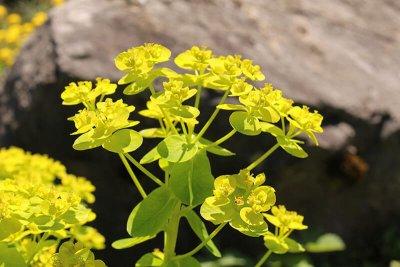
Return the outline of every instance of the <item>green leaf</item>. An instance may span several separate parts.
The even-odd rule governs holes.
[[[144,155],[140,161],[140,164],[147,164],[155,161],[161,158],[161,157],[158,152],[157,147],[151,149],[148,153]]]
[[[2,242],[0,242],[0,266],[2,263],[6,267],[27,267],[27,265],[24,260],[22,256],[15,247]]]
[[[278,136],[277,139],[278,142],[281,147],[288,153],[296,157],[301,158],[305,158],[309,155],[300,147],[296,141],[297,140],[290,139],[286,137]]]
[[[212,195],[212,193],[214,178],[212,175],[209,161],[205,151],[201,151],[195,156],[191,160],[174,164],[170,167],[170,178],[169,185],[174,194],[185,204],[193,206],[196,206],[202,203],[207,197]]]
[[[233,104],[221,104],[217,106],[218,109],[229,110],[246,110],[246,109],[243,105]]]
[[[79,151],[84,150],[92,149],[100,146],[103,144],[105,139],[104,138],[96,139],[92,138],[94,131],[92,130],[88,132],[79,136],[74,142],[73,147],[74,149]]]
[[[126,88],[122,91],[126,95],[134,95],[139,93],[143,91],[150,86],[151,82],[151,80],[143,80],[139,81],[136,81],[132,83],[125,87]]]
[[[209,236],[205,225],[201,219],[193,210],[190,210],[184,214],[185,217],[188,221],[191,228],[194,232],[202,241],[206,240]],[[221,257],[221,253],[220,252],[212,240],[211,240],[207,242],[206,247],[213,255],[217,257]]]
[[[21,225],[19,221],[17,219],[13,218],[7,218],[0,220],[0,240],[2,240],[15,233],[21,230]]]
[[[124,249],[129,248],[144,242],[149,240],[155,238],[155,235],[152,236],[136,237],[120,239],[115,241],[112,243],[112,247],[116,249]]]
[[[150,128],[142,130],[141,129],[140,134],[145,138],[164,138],[166,135],[164,130],[160,128]]]
[[[285,243],[288,245],[289,249],[288,251],[292,253],[297,253],[304,252],[305,250],[303,246],[301,244],[294,240],[290,238],[285,238]]]
[[[264,236],[264,238],[265,246],[274,253],[279,254],[285,254],[287,251],[288,253],[289,248],[288,244],[281,239],[277,237],[272,234],[268,234]]]
[[[267,132],[271,134],[276,137],[277,136],[283,136],[285,135],[281,128],[278,127],[273,124],[265,122],[260,122],[260,124],[262,132]]]
[[[161,157],[164,158],[170,162],[182,162],[187,161],[194,157],[198,149],[197,144],[187,144],[185,137],[178,135],[173,135],[166,137],[163,141],[158,144],[157,149],[158,152]]]
[[[315,242],[310,242],[306,244],[305,243],[305,247],[308,252],[315,253],[324,253],[328,252],[341,251],[345,250],[346,246],[344,242],[341,238],[341,237],[335,234],[331,233],[326,233],[318,238]]]
[[[233,206],[229,204],[229,199],[227,199],[226,203],[220,203],[220,200],[216,199],[213,195],[212,197],[208,197],[201,206],[200,211],[201,216],[206,220],[211,222],[216,225],[220,224],[224,222],[227,222],[231,220],[233,215],[236,211],[234,210]]]
[[[261,133],[261,128],[259,120],[256,117],[248,115],[248,113],[243,111],[236,111],[231,114],[229,118],[229,121],[232,127],[239,132],[245,135],[255,136]]]
[[[131,129],[123,129],[115,132],[104,142],[102,146],[107,150],[116,153],[128,153],[133,151],[140,147],[143,142],[143,137],[137,132]]]
[[[168,109],[168,110],[172,115],[185,119],[190,119],[198,117],[200,115],[200,111],[197,108],[190,106],[183,105],[183,106]]]
[[[144,255],[136,262],[135,266],[138,267],[143,267],[156,266],[160,266],[163,264],[163,260],[157,257],[152,253],[148,253]]]
[[[144,237],[156,235],[157,233],[161,231],[169,218],[175,206],[177,205],[178,201],[168,189],[164,187],[161,187],[156,189],[152,192],[135,207],[131,213],[128,220],[127,225],[127,230],[129,234],[133,237]]]
[[[199,148],[207,147],[206,148],[206,150],[211,153],[214,154],[221,156],[232,156],[236,154],[232,152],[231,151],[220,146],[216,146],[206,147],[212,143],[214,143],[204,138],[200,138],[199,142],[200,144]]]

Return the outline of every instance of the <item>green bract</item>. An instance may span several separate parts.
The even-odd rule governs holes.
[[[219,258],[221,254],[211,239],[227,224],[245,235],[263,238],[269,252],[256,266],[260,266],[271,253],[300,252],[304,250],[300,244],[288,237],[295,230],[302,230],[306,228],[302,223],[303,217],[287,210],[282,206],[275,206],[276,197],[274,188],[265,184],[266,178],[264,174],[253,175],[251,171],[262,162],[275,150],[280,147],[291,155],[301,158],[308,156],[301,145],[305,142],[297,138],[308,137],[317,145],[315,134],[321,133],[322,116],[316,111],[311,112],[308,107],[298,107],[278,89],[267,83],[259,89],[254,82],[266,80],[261,67],[238,55],[215,55],[209,48],[196,46],[177,55],[173,60],[177,67],[175,71],[160,64],[170,60],[171,52],[164,46],[157,44],[145,44],[120,53],[115,59],[115,66],[124,73],[118,84],[124,85],[123,93],[128,96],[140,93],[148,88],[150,96],[146,101],[146,107],[138,112],[144,120],[152,119],[155,125],[136,131],[131,128],[140,122],[131,119],[135,107],[127,105],[123,99],[111,100],[116,86],[106,79],[98,79],[95,89],[89,81],[69,84],[62,94],[63,104],[68,105],[82,104],[82,108],[70,119],[75,123],[76,131],[72,134],[80,136],[75,140],[73,147],[78,150],[92,149],[100,146],[107,150],[118,154],[143,199],[132,210],[127,223],[128,236],[114,242],[113,247],[117,249],[128,248],[154,238],[160,231],[164,233],[164,251],[155,250],[142,256],[135,266],[201,266],[192,256],[204,247]],[[264,135],[272,136],[277,143],[248,167],[242,166],[232,172],[237,174],[221,175],[214,179],[213,164],[209,158],[209,153],[226,157],[236,155],[220,145],[237,133],[249,136]],[[176,255],[175,251],[181,218],[186,218],[194,233],[201,241],[200,245],[183,255]],[[200,123],[201,103],[201,92],[207,88],[221,92],[222,96],[214,111],[205,123]],[[217,140],[211,141],[206,139],[205,134],[222,109],[230,114],[228,123],[233,129]],[[130,154],[142,145],[143,138],[160,138],[158,142],[150,148],[139,161]],[[149,193],[141,186],[141,180],[132,169],[131,164],[157,184],[158,188]],[[156,176],[142,165],[156,162],[164,174],[162,178]],[[194,210],[199,206],[202,218],[218,226],[209,234],[204,224]],[[275,227],[275,231],[270,231],[271,227]]]

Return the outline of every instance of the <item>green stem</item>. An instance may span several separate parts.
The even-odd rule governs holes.
[[[245,169],[249,170],[249,171],[253,169],[257,166],[269,156],[280,146],[278,143],[272,147],[265,153]]]
[[[198,108],[200,104],[200,103],[202,88],[203,87],[199,86],[198,85],[197,92],[195,100],[195,107]]]
[[[177,239],[179,227],[180,217],[180,211],[181,203],[178,203],[176,206],[166,227],[164,237],[164,262],[167,262],[175,256],[175,250]]]
[[[195,140],[194,139],[194,143],[198,141],[207,130],[210,126],[218,114],[220,110],[221,109],[216,108],[210,117],[201,130],[198,134]],[[217,104],[220,105],[226,100],[226,99],[229,93],[229,90],[226,90],[219,103]]]
[[[132,179],[139,192],[144,199],[145,197],[146,199],[147,195],[144,190],[139,181],[135,175],[129,164],[124,155],[125,154],[119,153],[120,158]]]
[[[152,84],[154,83],[150,84],[149,88],[152,96],[153,95],[155,94],[154,84]]]
[[[227,223],[228,222],[226,222],[221,224],[205,239],[204,239],[202,243],[201,243],[191,251],[181,255],[174,257],[174,259],[180,259],[192,256],[193,255],[199,251],[211,240],[220,232]]]
[[[228,133],[224,136],[219,139],[211,144],[206,147],[209,147],[218,146],[220,144],[226,141],[234,135],[237,131],[234,129]]]
[[[159,185],[162,186],[164,183],[153,174],[144,167],[137,161],[131,156],[127,153],[125,153],[124,156],[132,163],[141,171],[146,175],[152,180]]]
[[[271,249],[270,251],[269,249],[264,255],[255,266],[256,267],[261,267],[266,261],[272,253]]]

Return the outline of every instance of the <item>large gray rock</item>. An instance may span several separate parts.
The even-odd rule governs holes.
[[[320,1],[206,0],[179,1],[157,0],[140,1],[72,0],[51,12],[49,22],[36,32],[26,44],[0,93],[0,145],[19,145],[37,152],[45,152],[69,162],[72,167],[93,178],[98,187],[98,201],[99,221],[103,220],[104,231],[113,238],[124,234],[124,222],[134,202],[129,196],[132,192],[128,187],[129,181],[123,173],[117,160],[102,152],[74,152],[71,148],[71,125],[65,120],[73,111],[60,105],[59,94],[66,83],[78,79],[92,79],[103,76],[118,80],[120,73],[114,68],[113,59],[120,51],[145,42],[155,42],[167,45],[175,54],[195,44],[208,46],[220,54],[240,54],[252,59],[264,68],[268,81],[283,89],[289,97],[319,109],[325,116],[326,131],[321,137],[321,148],[311,150],[311,157],[305,160],[293,159],[282,153],[273,156],[268,164],[272,183],[276,185],[280,201],[305,213],[307,222],[325,231],[338,232],[356,248],[363,249],[366,241],[380,237],[381,229],[391,223],[390,219],[400,215],[400,202],[396,200],[400,190],[400,88],[400,33],[400,6],[397,0],[370,1],[354,0]],[[260,151],[248,151],[247,139],[239,137],[237,142],[231,143],[241,157],[234,159],[232,165],[226,166],[221,159],[215,174],[236,171],[236,166],[243,166]],[[214,138],[227,129],[227,125],[222,123],[215,126]],[[270,145],[270,140],[255,139],[257,147]],[[113,251],[110,259],[121,258],[122,253]],[[364,257],[383,257],[380,253]],[[135,101],[140,105],[142,100],[139,96]],[[117,217],[107,217],[112,211]],[[253,256],[262,252],[247,252]]]

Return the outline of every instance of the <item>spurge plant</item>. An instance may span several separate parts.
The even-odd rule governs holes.
[[[128,96],[134,95],[147,91],[149,96],[145,109],[138,112],[145,119],[153,119],[157,127],[134,130],[140,121],[130,119],[135,107],[127,104],[121,99],[113,100],[109,97],[115,93],[118,85],[100,77],[95,83],[84,81],[68,85],[61,95],[64,105],[81,105],[81,109],[70,120],[74,122],[77,130],[72,134],[77,136],[73,146],[77,151],[101,147],[118,155],[126,168],[143,200],[134,207],[127,221],[127,231],[130,237],[115,241],[112,246],[117,249],[128,248],[151,239],[161,232],[164,232],[164,248],[144,255],[136,262],[136,266],[201,266],[193,256],[205,246],[216,257],[222,256],[212,240],[222,229],[228,225],[244,235],[263,239],[268,251],[255,266],[261,266],[272,253],[302,252],[303,246],[289,237],[294,230],[303,230],[307,228],[303,223],[303,216],[288,210],[282,205],[276,205],[275,189],[265,184],[266,178],[265,173],[253,174],[252,170],[260,164],[279,147],[295,157],[303,158],[308,156],[301,146],[304,142],[297,138],[307,137],[317,145],[315,134],[323,131],[321,127],[322,117],[317,111],[311,111],[308,107],[294,105],[293,101],[284,97],[281,91],[268,84],[258,88],[252,83],[262,81],[266,78],[258,65],[237,55],[217,56],[209,49],[195,46],[175,57],[174,62],[182,70],[178,72],[166,67],[160,67],[160,63],[170,61],[171,51],[159,44],[145,44],[120,53],[115,59],[115,66],[124,73],[118,84],[124,86],[123,93]],[[248,166],[214,178],[208,154],[214,154],[225,158],[235,154],[220,145],[237,134],[249,136],[269,135],[276,139],[276,144]],[[179,223],[185,218],[201,241],[198,246],[184,254],[178,256],[175,251],[179,230]],[[200,125],[199,120],[202,89],[220,91],[222,96],[215,110],[204,124]],[[205,138],[207,131],[221,111],[230,113],[229,120],[232,130],[214,142]],[[131,153],[142,145],[143,138],[159,138],[159,143],[139,160]],[[132,164],[159,187],[150,192],[144,189],[139,178],[133,171]],[[164,173],[164,177],[157,177],[144,166],[156,162]],[[209,235],[202,219],[214,223],[216,227]],[[195,212],[200,205],[200,216]]]

